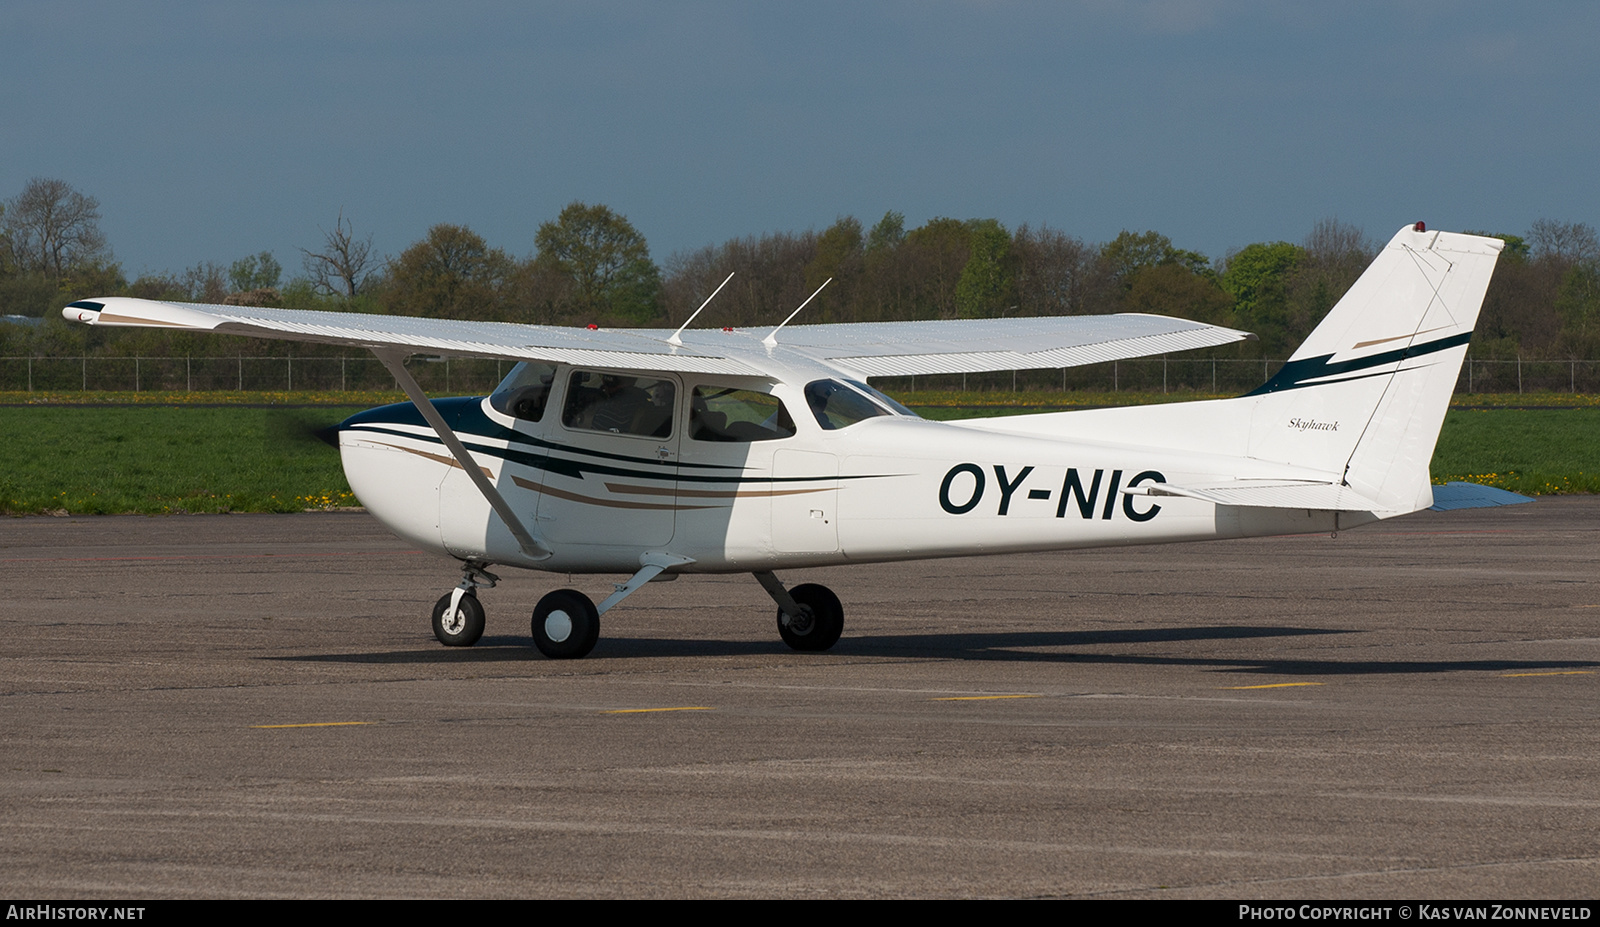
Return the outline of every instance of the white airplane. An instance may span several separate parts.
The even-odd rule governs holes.
[[[369,348],[387,367],[412,401],[361,412],[339,425],[339,445],[348,482],[368,511],[408,542],[459,561],[464,577],[433,609],[434,632],[445,645],[471,646],[485,630],[478,589],[496,585],[495,564],[566,573],[629,574],[598,606],[575,589],[551,591],[532,614],[533,643],[550,658],[582,658],[596,645],[600,616],[648,582],[690,573],[751,573],[776,602],[780,637],[797,651],[826,651],[841,637],[844,613],[837,597],[822,585],[784,586],[775,571],[842,564],[1337,531],[1431,507],[1430,459],[1502,241],[1429,230],[1419,223],[1402,229],[1277,374],[1259,390],[1231,399],[943,422],[928,422],[868,385],[867,378],[1070,366],[1224,344],[1252,336],[1231,329],[1150,315],[780,326],[765,335],[738,330],[600,330],[171,303],[119,297],[74,302],[63,315],[91,325],[162,327]],[[415,353],[521,360],[490,397],[428,400],[402,362]]]

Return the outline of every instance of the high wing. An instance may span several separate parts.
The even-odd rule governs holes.
[[[865,377],[963,373],[1076,366],[1221,345],[1256,338],[1253,334],[1196,322],[1147,314],[1120,314],[1114,315],[826,324],[787,327],[778,333],[779,344],[837,368]],[[705,343],[708,333],[702,332],[696,343]]]
[[[161,328],[323,343],[379,350],[551,362],[617,369],[732,375],[770,375],[775,354],[789,363],[802,358],[858,377],[971,372],[1074,366],[1214,346],[1252,338],[1248,333],[1186,320],[1139,314],[1003,319],[794,325],[777,331],[775,347],[762,342],[765,331],[718,329],[685,331],[679,344],[668,342],[673,332],[665,329],[589,329],[362,314],[194,304],[113,297],[75,302],[62,311],[68,320],[104,326]]]
[[[74,302],[62,310],[68,320],[103,326],[159,328],[225,334],[444,355],[544,361],[613,368],[719,374],[755,374],[760,372],[726,355],[676,347],[649,333],[626,330],[580,329],[495,322],[465,321],[399,316],[180,303],[115,297]]]

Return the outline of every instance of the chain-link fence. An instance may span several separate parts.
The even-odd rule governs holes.
[[[0,390],[17,391],[296,391],[399,390],[393,378],[377,359],[369,355],[346,357],[0,357]],[[436,393],[483,394],[489,392],[516,362],[467,358],[416,358],[406,365],[425,390]]]
[[[344,357],[0,357],[0,391],[290,391],[399,390],[392,377],[371,355]],[[1265,359],[1153,357],[1068,368],[929,376],[880,378],[875,383],[890,393],[897,390],[1198,392],[1216,394],[1240,394],[1262,385],[1284,363],[1280,360]],[[1469,360],[1461,368],[1457,393],[1600,392],[1600,360]],[[509,371],[514,361],[465,358],[414,358],[407,365],[424,389],[435,394],[486,394]]]
[[[979,374],[881,378],[874,383],[886,391],[906,390],[1121,391],[1168,393],[1193,392],[1226,395],[1243,394],[1264,384],[1284,364],[1282,359],[1190,358],[1152,357],[1061,369],[1012,371]],[[1527,361],[1469,359],[1463,366],[1457,382],[1457,393],[1571,392],[1588,393],[1600,391],[1600,360]]]

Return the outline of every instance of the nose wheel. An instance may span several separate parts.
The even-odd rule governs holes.
[[[471,646],[480,639],[485,629],[485,611],[476,596],[476,590],[481,587],[494,588],[499,578],[478,564],[466,563],[463,567],[463,578],[456,588],[441,598],[434,606],[431,617],[432,629],[437,639],[446,646]]]
[[[481,638],[485,628],[485,611],[474,594],[465,593],[458,596],[453,592],[442,597],[436,604],[432,613],[432,628],[437,639],[446,646],[471,646]],[[452,599],[459,599],[452,608]]]

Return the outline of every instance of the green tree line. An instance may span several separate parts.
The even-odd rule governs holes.
[[[1048,226],[1007,228],[995,219],[936,218],[909,230],[902,214],[890,211],[870,226],[849,215],[821,231],[767,232],[672,255],[660,266],[629,219],[606,206],[572,203],[537,229],[529,256],[517,257],[464,226],[440,224],[395,256],[380,256],[343,213],[298,255],[300,271],[290,275],[272,252],[246,255],[226,265],[205,260],[181,271],[126,279],[99,227],[99,202],[59,180],[35,179],[13,198],[0,202],[0,313],[44,319],[40,325],[0,325],[0,355],[251,355],[284,348],[239,338],[150,331],[91,329],[62,322],[58,309],[76,298],[117,295],[174,300],[558,325],[677,326],[732,272],[737,275],[696,324],[750,327],[774,324],[831,278],[799,323],[1146,312],[1183,317],[1253,331],[1260,340],[1218,350],[1220,356],[1285,358],[1367,266],[1381,243],[1335,218],[1317,222],[1301,242],[1258,242],[1216,259],[1180,248],[1158,231],[1125,231],[1108,242],[1092,243]],[[1471,348],[1474,358],[1600,359],[1600,240],[1589,224],[1539,220],[1523,235],[1496,233],[1506,244]],[[295,345],[295,354],[323,353],[316,346]]]

